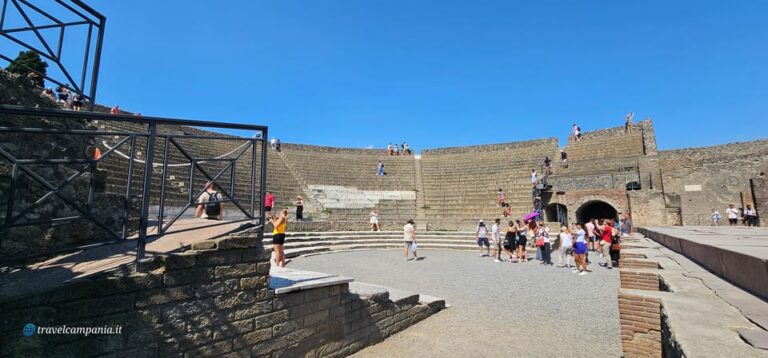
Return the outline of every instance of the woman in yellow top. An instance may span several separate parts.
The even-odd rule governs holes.
[[[285,268],[285,257],[283,248],[285,241],[285,233],[287,222],[288,209],[282,209],[278,217],[272,216],[270,220],[274,228],[273,231],[273,250],[275,254],[275,263],[278,267]]]

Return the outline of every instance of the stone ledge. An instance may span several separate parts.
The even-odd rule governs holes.
[[[277,269],[273,269],[270,273],[270,283],[269,287],[274,290],[275,294],[280,295],[305,290],[324,287],[341,285],[355,281],[350,277],[340,276],[308,271],[287,269],[284,271]]]

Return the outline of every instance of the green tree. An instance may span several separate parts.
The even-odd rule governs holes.
[[[21,50],[14,63],[9,64],[6,69],[9,72],[29,76],[30,73],[35,73],[29,69],[31,69],[45,75],[47,70],[48,64],[40,58],[40,57],[35,51],[22,51]],[[44,78],[38,75],[34,75],[30,77],[36,85],[42,87],[44,84]]]

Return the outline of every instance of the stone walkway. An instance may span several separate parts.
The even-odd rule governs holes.
[[[43,291],[77,278],[84,277],[117,268],[135,262],[137,242],[134,236],[124,242],[92,248],[58,256],[45,261],[27,266],[9,273],[0,275],[0,301],[11,298]],[[147,243],[145,250],[147,257],[165,254],[177,250],[183,246],[225,234],[240,227],[243,223],[231,223],[218,226],[167,234],[158,239]],[[210,221],[199,219],[181,219],[173,225],[171,230],[175,231],[191,229],[196,227],[210,225]]]
[[[424,260],[405,262],[401,250],[336,253],[296,258],[289,267],[349,276],[357,280],[442,297],[452,307],[376,345],[357,353],[358,357],[485,357],[508,356],[543,357],[621,357],[617,296],[618,284],[618,270],[609,271],[591,264],[592,273],[583,277],[573,274],[569,270],[543,266],[533,261],[527,264],[496,263],[473,252],[419,251]]]

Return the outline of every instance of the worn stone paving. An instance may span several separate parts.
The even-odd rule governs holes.
[[[621,356],[617,294],[619,284],[618,270],[607,270],[592,264],[590,268],[593,272],[585,276],[572,275],[571,270],[544,266],[535,261],[525,264],[497,263],[474,252],[421,251],[422,261],[405,261],[401,251],[392,250],[337,253],[295,258],[288,266],[295,268],[351,276],[357,280],[444,298],[451,307],[375,346],[367,348],[355,355],[361,357],[386,357],[407,356],[430,357],[617,357]]]

